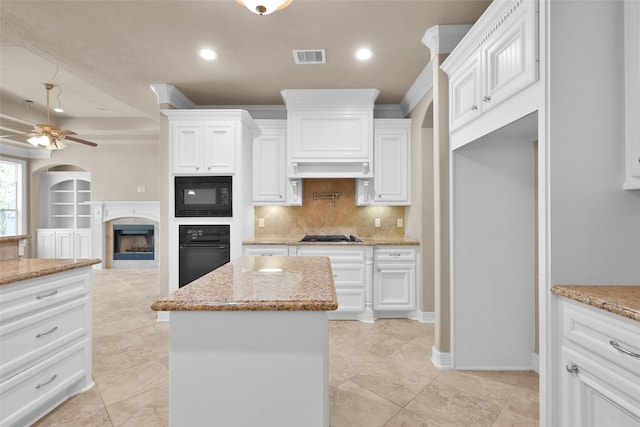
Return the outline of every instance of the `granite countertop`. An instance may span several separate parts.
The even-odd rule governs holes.
[[[29,235],[12,235],[10,236],[0,236],[0,243],[11,242],[18,242],[22,240],[30,239],[32,237]]]
[[[556,285],[551,288],[552,293],[620,315],[629,318],[633,320],[640,321],[640,285],[618,286],[588,286],[566,285]]]
[[[100,263],[101,259],[54,259],[32,258],[19,258],[19,259],[0,261],[0,285],[4,285],[24,280],[40,277],[51,274],[67,271]]]
[[[337,309],[338,305],[329,257],[288,257],[280,256],[266,257],[244,256],[220,267],[172,293],[167,298],[159,300],[152,304],[151,309],[157,311],[328,311]]]
[[[291,246],[314,245],[335,245],[339,246],[352,245],[365,246],[388,245],[419,245],[419,241],[404,237],[386,237],[382,238],[374,237],[359,237],[363,242],[300,242],[303,236],[300,237],[291,237],[279,238],[275,237],[271,238],[259,238],[243,241],[243,245],[286,245]]]

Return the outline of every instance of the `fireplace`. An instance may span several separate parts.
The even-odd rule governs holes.
[[[113,260],[154,260],[155,253],[154,248],[154,226],[150,224],[113,224]]]

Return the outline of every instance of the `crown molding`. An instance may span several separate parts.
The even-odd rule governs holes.
[[[466,34],[471,29],[472,25],[436,25],[426,31],[421,41],[426,46],[430,49],[432,59],[439,54],[447,54],[452,52]]]
[[[156,84],[151,84],[150,88],[156,95],[158,100],[158,104],[169,104],[178,109],[190,109],[195,108],[195,104],[185,95],[173,85],[164,83],[160,83]]]

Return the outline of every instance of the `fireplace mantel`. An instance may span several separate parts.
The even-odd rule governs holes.
[[[92,258],[101,258],[103,263],[93,266],[99,269],[105,268],[105,243],[106,229],[105,224],[110,221],[121,218],[135,218],[146,219],[158,223],[160,219],[160,201],[91,201],[92,211]]]

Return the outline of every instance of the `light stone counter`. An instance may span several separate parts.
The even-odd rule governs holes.
[[[4,285],[24,280],[31,279],[48,275],[67,271],[85,267],[100,263],[100,259],[53,259],[31,258],[21,258],[17,259],[0,261],[0,285]]]
[[[640,321],[640,285],[618,286],[589,286],[567,285],[557,285],[552,287],[551,291],[555,294],[622,316],[633,320]]]
[[[230,262],[174,292],[166,298],[156,302],[150,307],[157,311],[278,311],[282,310],[297,311],[329,311],[337,309],[338,305],[329,258],[325,257],[258,257],[246,256]]]
[[[277,237],[261,238],[243,241],[243,245],[284,245],[291,246],[314,245],[327,245],[346,246],[350,245],[363,246],[392,245],[419,245],[420,243],[416,240],[405,237],[385,237],[381,238],[377,237],[362,237],[358,236],[363,242],[303,242],[299,241],[305,236],[300,237],[285,237],[281,238]]]

